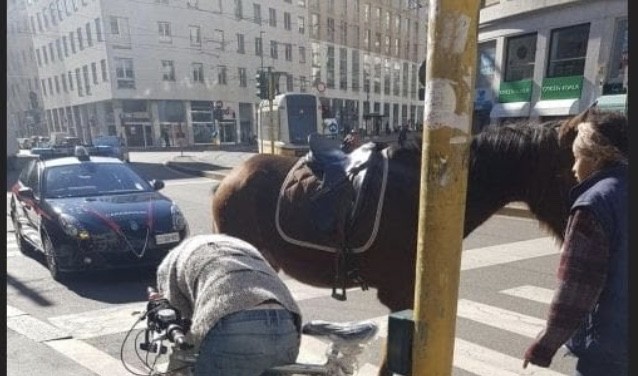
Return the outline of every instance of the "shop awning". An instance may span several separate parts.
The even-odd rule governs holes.
[[[602,110],[606,111],[610,111],[625,112],[626,110],[627,98],[627,94],[618,94],[616,95],[603,95],[597,99],[597,107]]]
[[[530,110],[530,102],[511,102],[509,103],[495,103],[492,108],[490,115],[491,118],[514,117],[525,117],[529,116]]]
[[[573,98],[571,99],[547,100],[543,100],[536,103],[531,113],[536,116],[561,116],[574,115],[579,113],[579,98]]]

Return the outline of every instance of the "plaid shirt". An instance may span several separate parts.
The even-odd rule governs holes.
[[[558,271],[559,285],[555,292],[550,308],[546,328],[527,351],[524,357],[533,364],[546,367],[551,363],[552,358],[556,352],[577,330],[589,312],[593,310],[604,287],[608,269],[610,249],[610,242],[600,223],[591,212],[584,208],[580,208],[575,210],[570,219],[567,229]]]

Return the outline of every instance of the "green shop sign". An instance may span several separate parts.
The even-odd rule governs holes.
[[[567,99],[580,98],[582,89],[583,76],[570,76],[566,77],[544,78],[541,90],[541,100],[550,100]]]
[[[532,80],[528,79],[523,80],[507,82],[502,82],[499,89],[499,96],[498,100],[500,103],[521,102],[529,102],[531,98],[532,84]]]

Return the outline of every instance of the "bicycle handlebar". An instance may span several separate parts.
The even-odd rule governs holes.
[[[148,339],[148,334],[153,332],[165,335],[168,340],[173,343],[182,350],[189,349],[193,347],[186,339],[185,335],[188,331],[190,327],[190,320],[182,318],[179,310],[172,306],[169,301],[165,298],[154,288],[149,286],[147,289],[148,299],[146,316],[148,324],[146,330]],[[147,339],[143,347],[145,350],[152,347]]]

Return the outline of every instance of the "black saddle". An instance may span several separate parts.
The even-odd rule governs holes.
[[[378,331],[378,327],[374,322],[369,320],[349,323],[336,323],[319,320],[313,320],[303,325],[302,329],[302,333],[308,335],[326,338],[336,344],[346,344],[350,345],[366,343],[374,337]]]

